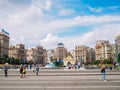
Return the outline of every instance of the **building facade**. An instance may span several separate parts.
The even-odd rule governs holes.
[[[64,61],[64,66],[67,66],[68,64],[69,63],[73,65],[76,63],[76,62],[74,58],[70,52],[66,55],[68,56],[63,59]]]
[[[96,56],[96,60],[103,60],[107,59],[114,58],[114,44],[110,44],[109,41],[105,40],[101,40],[97,41],[95,46]]]
[[[43,51],[43,65],[46,65],[48,60],[47,55],[47,50],[45,48]]]
[[[26,52],[25,45],[23,44],[18,44],[14,46],[10,46],[9,49],[9,57],[12,57],[17,59],[21,61],[19,62],[25,62],[23,61],[27,60]]]
[[[120,53],[120,35],[119,35],[115,37],[118,45],[118,53]]]
[[[115,38],[115,61],[118,61],[118,59],[120,52],[120,35],[117,35]]]
[[[8,55],[9,47],[9,41],[10,37],[9,36],[5,34],[0,32],[0,56],[1,58],[4,54]]]
[[[63,58],[67,56],[67,49],[65,48],[63,43],[58,43],[58,46],[55,50],[55,58],[58,60],[63,60]]]
[[[76,63],[81,61],[85,63],[90,62],[93,60],[95,60],[95,59],[94,55],[95,57],[94,52],[95,54],[94,49],[91,48],[87,46],[81,45],[77,46],[75,48],[75,57]]]
[[[37,53],[37,63],[43,64],[44,63],[43,56],[43,50],[44,50],[42,46],[38,46],[36,47]]]
[[[46,64],[47,60],[47,51],[45,49],[44,50],[42,46],[37,46],[37,47],[29,49],[28,51],[27,49],[27,61],[29,62],[30,61],[34,63]]]
[[[32,48],[28,50],[27,48],[27,61],[30,62],[36,63],[37,61],[37,50],[35,48]]]

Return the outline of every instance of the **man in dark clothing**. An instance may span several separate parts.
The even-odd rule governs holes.
[[[36,75],[38,76],[39,69],[40,65],[38,64],[36,64]]]

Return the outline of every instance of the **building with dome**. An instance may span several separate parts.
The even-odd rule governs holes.
[[[58,60],[63,60],[63,57],[64,59],[67,55],[67,50],[64,46],[64,44],[60,42],[60,43],[57,44],[57,48],[55,50],[55,58]]]

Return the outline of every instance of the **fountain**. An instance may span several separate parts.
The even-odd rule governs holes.
[[[56,67],[53,62],[48,63],[45,67],[46,68],[55,68]]]
[[[44,66],[46,67],[44,68],[55,68],[56,67],[54,63],[52,62],[50,58],[52,56],[49,56],[48,59],[48,64]]]

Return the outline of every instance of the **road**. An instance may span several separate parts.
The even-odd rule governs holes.
[[[25,78],[20,78],[19,70],[9,70],[9,74],[8,77],[4,77],[4,75],[1,70],[0,73],[0,90],[120,90],[120,71],[114,71],[107,70],[107,80],[106,82],[101,80],[100,79],[101,76],[99,70],[76,70],[52,69],[41,69],[39,73],[39,76],[36,76],[35,73],[32,72],[32,70],[27,70],[27,73]]]

